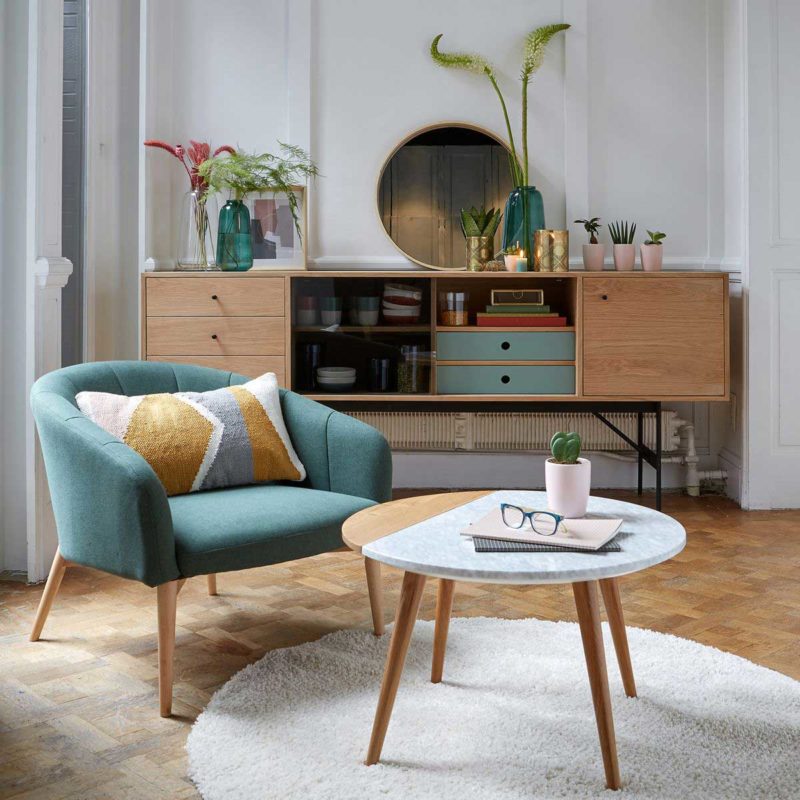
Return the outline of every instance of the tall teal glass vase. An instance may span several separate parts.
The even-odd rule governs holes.
[[[513,189],[509,196],[505,208],[502,245],[503,249],[522,247],[527,258],[528,270],[533,271],[533,235],[534,231],[545,228],[545,221],[542,194],[533,186],[524,186]]]
[[[253,267],[253,258],[249,209],[242,200],[229,199],[220,211],[217,241],[217,267],[224,271],[246,271]]]

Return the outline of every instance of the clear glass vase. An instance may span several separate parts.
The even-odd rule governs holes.
[[[214,238],[210,223],[210,219],[217,220],[217,205],[215,197],[198,188],[183,195],[181,206],[178,251],[176,269],[184,271],[205,271],[217,269],[215,259]]]

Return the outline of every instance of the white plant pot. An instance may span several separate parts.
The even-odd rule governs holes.
[[[579,518],[585,515],[590,494],[591,478],[591,462],[584,458],[579,458],[577,464],[559,464],[550,459],[546,460],[546,488],[548,507],[553,512],[568,518]]]
[[[584,244],[582,247],[584,268],[588,271],[602,271],[604,267],[605,245],[600,243],[595,244]]]
[[[634,269],[635,263],[635,246],[632,244],[614,244],[613,249],[615,268],[618,271],[630,271]]]
[[[662,268],[663,252],[663,245],[659,244],[653,244],[649,245],[643,244],[640,247],[640,254],[642,266],[644,271],[660,271]]]

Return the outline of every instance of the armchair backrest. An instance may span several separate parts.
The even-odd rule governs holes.
[[[65,559],[154,585],[179,577],[168,501],[162,485],[145,459],[78,411],[75,396],[82,391],[100,391],[129,395],[184,391],[205,391],[246,382],[247,378],[233,373],[190,365],[181,365],[151,362],[123,361],[80,364],[55,371],[40,378],[32,387],[31,402],[45,462],[61,552]]]

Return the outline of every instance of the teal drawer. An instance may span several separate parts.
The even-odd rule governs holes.
[[[461,361],[497,361],[502,360],[523,361],[554,361],[575,359],[575,335],[573,331],[555,332],[477,332],[444,332],[437,334],[437,359],[444,361],[454,360]]]
[[[533,365],[529,366],[515,365],[477,365],[473,366],[437,366],[437,394],[529,394],[534,395],[575,394],[575,366],[555,365]]]

